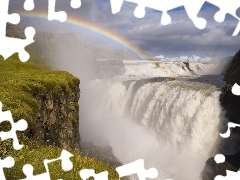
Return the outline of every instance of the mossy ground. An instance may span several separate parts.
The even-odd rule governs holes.
[[[54,159],[60,156],[62,149],[54,147],[39,147],[36,149],[29,148],[28,146],[24,146],[22,150],[14,154],[15,164],[14,168],[9,169],[5,169],[5,175],[7,179],[12,180],[17,180],[25,178],[25,176],[22,171],[23,164],[31,164],[34,168],[34,174],[40,174],[46,172],[43,162],[44,159]],[[80,154],[75,152],[71,152],[74,156],[70,158],[73,163],[73,169],[66,172],[62,170],[61,165],[61,161],[57,161],[52,163],[48,166],[50,171],[50,175],[52,180],[62,179],[67,180],[81,180],[79,173],[81,169],[94,169],[98,173],[105,171],[109,171],[109,179],[116,180],[118,179],[118,175],[113,169],[113,168],[93,158],[85,157]]]
[[[33,98],[36,94],[39,96],[43,95],[50,89],[54,92],[64,91],[69,92],[70,88],[78,86],[80,82],[78,78],[76,78],[67,72],[61,71],[50,71],[42,64],[43,60],[32,52],[31,55],[31,59],[25,63],[20,62],[17,54],[15,54],[5,61],[1,57],[0,62],[0,100],[3,104],[3,111],[11,110],[15,122],[21,119],[27,120],[29,127],[34,127],[34,114],[40,110],[37,101]],[[3,170],[8,180],[21,179],[25,177],[22,171],[23,165],[27,163],[32,164],[34,168],[34,174],[37,174],[45,172],[43,164],[43,159],[51,159],[59,157],[62,149],[55,147],[50,147],[39,145],[38,142],[28,139],[24,133],[19,132],[18,137],[21,143],[25,144],[24,148],[19,151],[15,151],[12,146],[12,140],[0,141],[0,156],[3,160],[4,157],[11,156],[15,158],[15,167]],[[107,170],[109,173],[109,179],[118,179],[118,175],[114,169],[107,165],[95,159],[85,157],[77,152],[69,150],[75,156],[70,159],[73,161],[74,169],[68,172],[63,172],[60,165],[60,162],[51,164],[50,168],[51,174],[51,179],[59,179],[74,180],[80,179],[79,172],[82,169],[86,168],[95,169],[97,173]],[[10,123],[6,122],[0,123],[0,131],[9,131],[11,127]]]

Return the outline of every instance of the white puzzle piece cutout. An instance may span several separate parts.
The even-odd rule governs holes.
[[[35,35],[35,29],[31,27],[26,27],[25,32],[26,39],[22,39],[12,38],[6,37],[6,28],[7,22],[11,23],[12,24],[18,24],[20,21],[20,17],[17,13],[8,15],[9,0],[1,0],[0,3],[0,40],[1,38],[0,45],[0,55],[1,55],[6,59],[15,53],[19,53],[19,57],[22,62],[26,62],[30,57],[29,53],[26,52],[25,47],[34,42],[33,38]]]
[[[41,174],[35,175],[33,175],[33,166],[29,164],[25,164],[22,169],[24,173],[26,176],[26,178],[21,180],[51,180],[50,176],[50,172],[48,166],[48,164],[56,161],[61,160],[61,164],[62,168],[64,171],[68,171],[72,169],[73,168],[73,164],[70,159],[73,155],[67,151],[63,149],[61,154],[60,157],[55,159],[49,160],[46,159],[43,161],[46,172]]]
[[[0,132],[0,137],[2,140],[3,141],[9,139],[13,139],[13,148],[16,150],[20,150],[23,146],[24,145],[20,145],[19,142],[16,132],[19,131],[23,131],[27,129],[28,125],[26,121],[27,120],[22,119],[16,122],[14,122],[12,116],[11,111],[2,111],[2,104],[0,101],[0,123],[6,121],[8,121],[11,125],[11,130],[7,132]]]
[[[222,0],[171,0],[165,1],[167,0],[110,0],[113,15],[114,14],[119,13],[124,2],[125,1],[138,4],[134,12],[135,17],[139,18],[143,18],[145,15],[145,8],[150,8],[158,11],[162,11],[162,15],[161,22],[162,25],[167,25],[171,23],[171,18],[167,11],[177,8],[181,6],[185,6],[184,7],[188,16],[192,21],[197,28],[199,29],[203,29],[206,27],[207,23],[206,19],[199,17],[198,16],[199,13],[201,9],[205,2],[208,2],[220,8],[220,10],[215,14],[214,19],[218,22],[223,22],[225,19],[226,14],[229,14],[236,18],[239,22],[233,34],[233,36],[239,35],[238,34],[240,30],[240,18],[236,15],[236,11],[240,6],[240,1],[238,0],[228,0],[230,1]]]

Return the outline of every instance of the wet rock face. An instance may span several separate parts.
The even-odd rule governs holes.
[[[240,96],[236,96],[231,92],[232,86],[236,83],[240,84],[240,49],[235,55],[233,58],[231,63],[225,74],[224,79],[226,82],[225,86],[222,88],[222,92],[220,96],[220,102],[226,113],[225,115],[228,120],[228,122],[233,122],[239,124],[240,124]],[[239,137],[230,143],[235,147],[235,153],[233,154],[223,153],[225,155],[226,159],[224,163],[217,164],[214,160],[214,158],[213,157],[209,159],[206,163],[206,164],[203,175],[203,180],[207,180],[214,179],[215,176],[219,175],[226,176],[226,170],[234,171],[236,172],[239,170],[240,166],[240,139],[239,141],[240,133],[240,128],[235,127],[237,128],[231,128],[231,137],[236,136],[234,137]],[[225,152],[223,151],[227,152],[227,148],[231,148],[225,144],[224,149],[219,149],[220,153]],[[222,129],[220,133],[225,133],[227,130],[227,123]],[[227,141],[227,138],[222,141]]]
[[[214,159],[213,157],[209,159],[208,160],[206,164],[207,164],[205,168],[205,175],[203,176],[203,180],[212,180],[218,175],[225,176],[227,175],[226,170],[228,170],[236,172],[239,170],[240,164],[240,154],[238,153],[234,155],[226,155],[226,161],[223,163],[217,164]]]
[[[226,71],[224,79],[226,82],[227,83],[238,81],[240,81],[240,49],[234,56],[231,63],[229,67]]]
[[[44,96],[35,95],[40,107],[40,111],[36,114],[36,118],[37,123],[35,128],[30,130],[28,136],[42,144],[55,146],[68,149],[72,149],[79,150],[80,148],[79,120],[79,111],[78,102],[80,95],[79,87],[75,87],[77,88],[71,89],[69,93],[61,92],[55,93],[50,91]]]
[[[222,90],[222,95],[221,93],[220,100],[221,104],[226,111],[226,116],[229,122],[232,122],[240,124],[240,107],[239,109],[240,101],[240,96],[238,96],[234,95],[231,91],[233,85],[236,83],[240,84],[240,49],[235,55],[233,58],[231,63],[225,74],[224,79],[226,81],[226,85],[225,86]],[[240,128],[235,128],[231,130],[233,134],[234,133],[240,134]]]
[[[95,143],[91,142],[81,142],[81,151],[84,156],[93,157],[98,159],[105,163],[109,164],[110,165],[115,168],[120,166],[123,165],[114,155],[110,146],[100,147],[93,144]]]
[[[239,109],[240,101],[240,97],[235,95],[231,92],[232,86],[236,83],[240,84],[240,51],[238,51],[233,58],[229,68],[227,70],[225,74],[224,79],[226,81],[226,85],[225,86],[222,90],[222,95],[221,93],[220,100],[221,104],[226,111],[226,116],[230,123],[231,122],[232,122],[240,124],[240,107]],[[232,128],[232,133],[236,133],[240,134],[240,128],[234,128],[233,130]]]

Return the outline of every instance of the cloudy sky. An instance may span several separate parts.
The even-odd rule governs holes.
[[[112,14],[111,9],[110,0],[82,0],[82,6],[78,9],[72,9],[70,6],[70,0],[57,0],[56,6],[56,10],[63,10],[67,12],[68,16],[86,20],[100,27],[103,27],[118,34],[152,57],[162,55],[166,57],[187,56],[197,55],[202,57],[207,56],[213,57],[214,56],[224,57],[234,55],[240,48],[240,32],[238,36],[232,36],[233,33],[239,21],[228,13],[225,20],[223,23],[219,23],[214,20],[214,15],[220,8],[206,2],[197,16],[207,19],[207,28],[200,30],[194,26],[193,22],[189,19],[184,8],[182,7],[168,11],[172,21],[170,25],[163,26],[160,23],[162,12],[147,8],[145,17],[141,19],[135,17],[133,13],[136,6],[136,4],[125,1],[120,12],[114,15]],[[95,33],[83,30],[79,27],[73,27],[66,23],[49,22],[45,19],[29,18],[22,16],[22,25],[30,25],[34,27],[38,30],[56,31],[57,30],[66,32],[71,31],[75,32],[78,36],[83,38],[90,43],[96,43],[96,39],[101,37]],[[10,0],[10,13],[17,12],[21,15],[23,11],[23,6],[24,0]],[[33,11],[44,11],[47,18],[47,0],[35,0],[35,8]],[[101,43],[107,48],[111,48],[112,44],[111,40],[101,41]],[[236,13],[240,15],[240,9]]]

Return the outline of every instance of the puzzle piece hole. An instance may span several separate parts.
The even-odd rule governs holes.
[[[217,164],[224,163],[225,161],[225,156],[221,154],[216,154],[218,155],[215,155],[214,159]]]
[[[71,4],[70,2],[72,8],[76,9],[79,8],[80,8],[81,4],[81,0],[71,0]]]
[[[34,8],[35,7],[34,2],[33,0],[25,0],[24,7],[24,9],[28,11],[32,11]]]
[[[145,16],[146,12],[145,11],[145,7],[140,5],[138,5],[134,11],[134,13],[135,17],[139,18],[143,18]]]
[[[28,164],[25,164],[22,169],[25,175],[27,176],[31,176],[33,174],[33,170],[34,170],[32,165]]]

